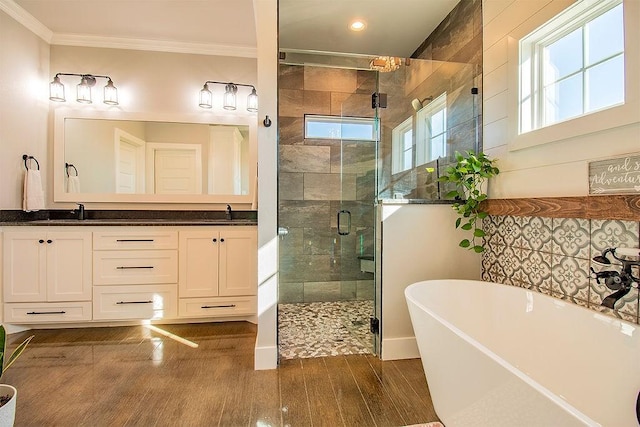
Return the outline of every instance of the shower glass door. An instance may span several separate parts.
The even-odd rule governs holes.
[[[341,137],[338,156],[334,156],[337,167],[339,162],[341,185],[341,198],[336,207],[336,234],[340,250],[340,279],[349,299],[346,303],[348,316],[344,321],[352,336],[366,348],[377,354],[377,343],[379,335],[371,333],[371,319],[376,319],[375,242],[376,161],[378,138],[377,112],[372,106],[372,94],[377,91],[377,72],[369,70],[351,70],[355,77],[357,85],[354,92],[344,96],[340,105],[340,113],[342,121]]]

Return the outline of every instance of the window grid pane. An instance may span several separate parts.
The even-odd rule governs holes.
[[[521,41],[520,83],[520,133],[526,132],[624,103],[625,82],[624,59],[624,25],[622,0],[614,3],[605,0],[582,7],[576,3],[576,12],[549,27],[549,22]],[[532,74],[531,63],[536,64],[538,75]]]
[[[624,37],[623,12],[622,5],[619,5],[590,21],[585,26],[585,42],[586,46],[585,53],[585,64],[592,65],[605,59],[624,52]]]

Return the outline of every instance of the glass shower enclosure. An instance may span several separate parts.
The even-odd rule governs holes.
[[[278,216],[280,240],[279,279],[279,341],[281,357],[288,358],[360,353],[379,354],[381,342],[379,330],[383,285],[377,280],[381,247],[375,231],[379,223],[376,217],[377,205],[386,199],[438,200],[441,193],[437,181],[440,168],[453,160],[453,152],[476,148],[478,111],[472,89],[475,85],[475,69],[470,65],[403,59],[401,67],[388,73],[370,69],[371,56],[294,52],[285,52],[279,71],[279,179]],[[426,107],[442,93],[446,93],[439,129]],[[402,126],[406,133],[399,143],[398,128]],[[406,160],[399,167],[399,156]],[[445,132],[433,133],[443,127]]]

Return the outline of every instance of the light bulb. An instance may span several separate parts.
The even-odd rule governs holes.
[[[205,108],[209,109],[212,108],[212,94],[210,90],[208,88],[208,84],[205,83],[203,88],[200,92],[199,97],[199,105],[201,108]]]
[[[50,84],[50,100],[58,102],[66,102],[65,96],[65,92],[64,85],[60,81],[59,75],[55,75],[54,80]]]
[[[236,98],[237,86],[231,83],[228,83],[225,88],[225,92],[223,98],[223,108],[227,110],[236,110]]]
[[[87,79],[84,75],[81,79],[81,83],[77,85],[77,102],[82,103],[88,104],[92,103],[91,94],[91,89]]]
[[[112,80],[109,77],[107,85],[104,88],[104,98],[103,102],[108,105],[119,105],[118,100],[117,89],[113,84]]]
[[[257,93],[255,88],[252,88],[252,91],[249,95],[247,99],[247,111],[252,112],[257,112],[258,110],[258,98]]]

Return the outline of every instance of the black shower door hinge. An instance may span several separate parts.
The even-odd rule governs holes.
[[[379,334],[379,319],[375,318],[376,317],[371,317],[370,320],[370,332],[373,334]]]
[[[381,108],[387,108],[387,94],[385,93],[374,92],[372,95],[372,109]]]

